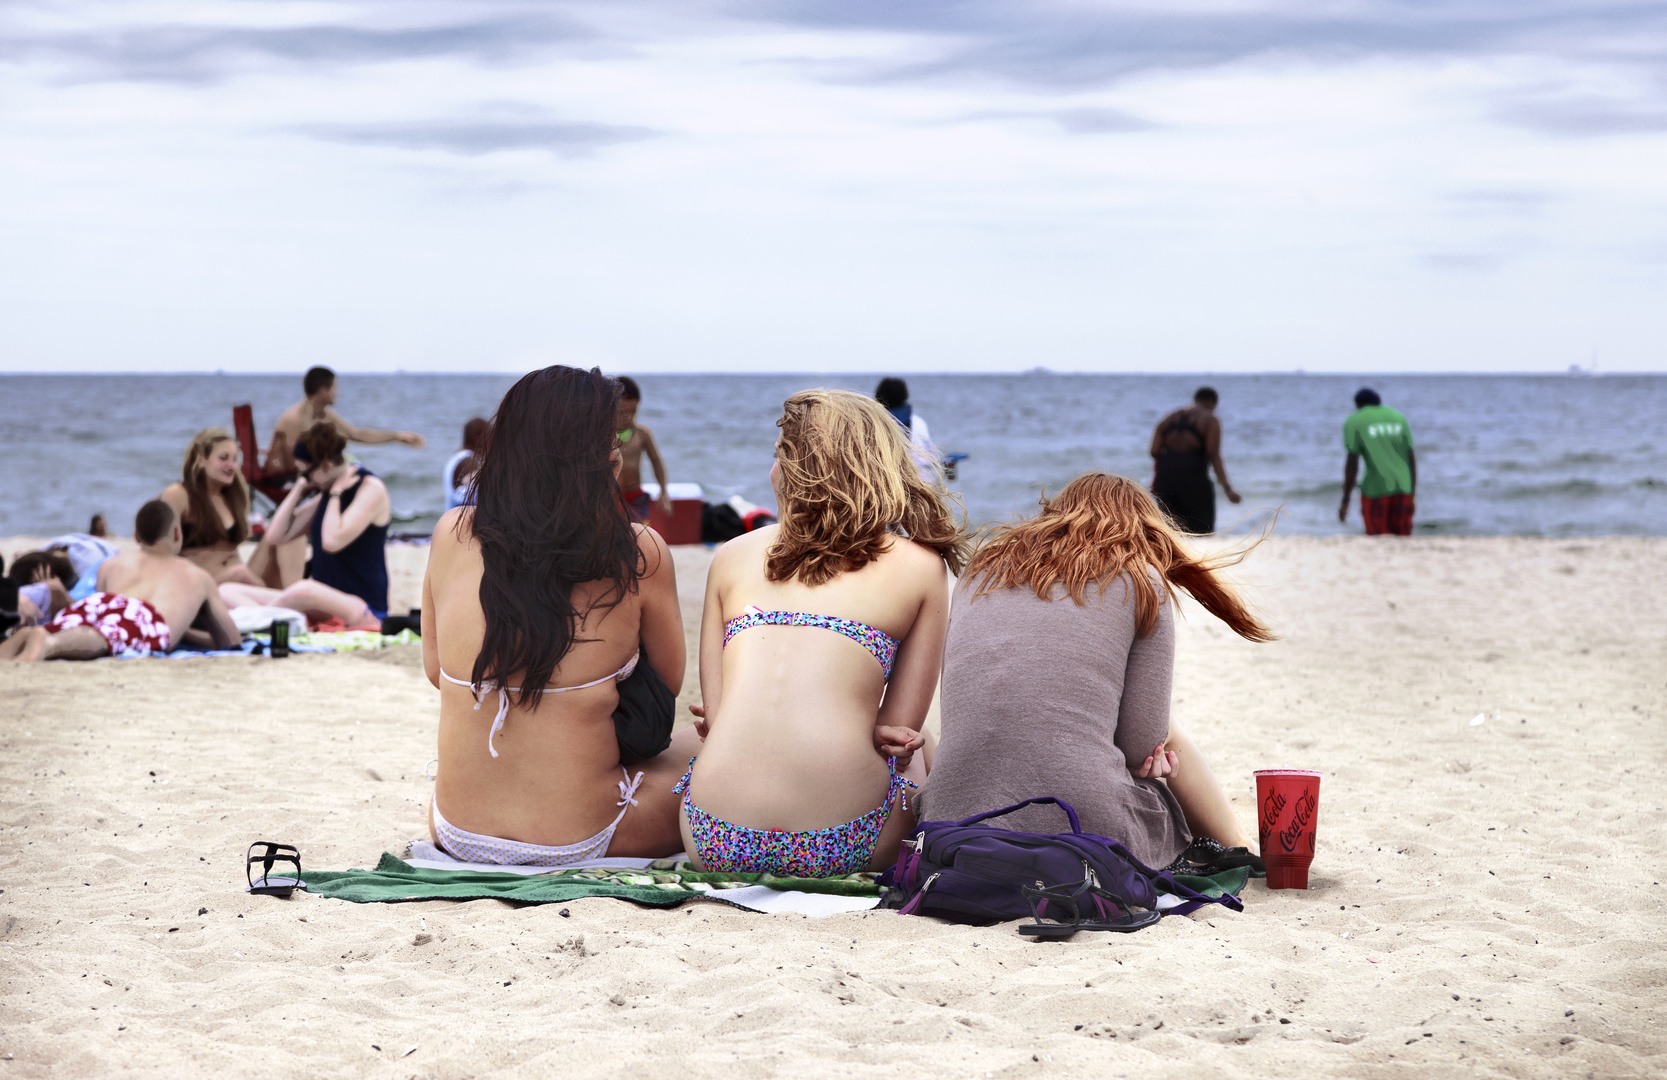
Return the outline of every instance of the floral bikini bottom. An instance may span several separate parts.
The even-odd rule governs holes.
[[[673,792],[682,794],[696,857],[706,870],[724,872],[753,872],[795,877],[826,877],[867,871],[876,845],[898,795],[918,786],[896,773],[895,759],[888,759],[891,780],[882,803],[872,811],[856,819],[824,829],[797,831],[744,828],[707,813],[694,805],[689,791],[694,758]]]

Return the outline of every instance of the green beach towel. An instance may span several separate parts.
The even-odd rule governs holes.
[[[686,861],[659,860],[642,869],[602,868],[554,868],[546,874],[520,874],[417,868],[386,852],[374,870],[304,871],[301,877],[309,893],[357,903],[388,903],[443,899],[456,900],[496,899],[525,904],[546,904],[592,897],[612,897],[652,906],[670,907],[695,898],[732,902],[725,892],[763,888],[780,893],[798,893],[878,900],[885,890],[876,883],[877,874],[861,873],[829,878],[798,878],[749,873],[707,873],[693,870]],[[1177,880],[1209,896],[1238,895],[1248,880],[1249,870],[1241,868],[1206,877],[1177,874]],[[750,910],[758,910],[750,903],[735,903]]]
[[[600,868],[553,869],[548,873],[533,875],[417,868],[386,852],[374,870],[306,871],[301,876],[310,893],[358,903],[384,903],[438,899],[466,900],[497,899],[526,904],[563,902],[588,897],[612,897],[654,906],[672,906],[697,897],[724,900],[723,891],[762,886],[778,892],[794,892],[877,899],[883,892],[872,873],[813,879],[742,873],[706,873],[692,870],[686,862],[658,861],[642,869]]]

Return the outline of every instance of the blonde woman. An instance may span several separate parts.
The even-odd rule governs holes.
[[[925,813],[935,820],[957,819],[1040,796],[1056,796],[1074,805],[1085,830],[1120,841],[1147,865],[1195,871],[1262,865],[1201,752],[1168,713],[1174,662],[1174,599],[1182,589],[1238,635],[1256,643],[1274,638],[1216,573],[1238,555],[1214,561],[1191,553],[1145,488],[1123,477],[1090,472],[1044,502],[1037,516],[990,530],[956,589],[949,619],[941,705],[943,741],[923,797]],[[1053,808],[1031,807],[990,823],[1025,831],[1057,832],[1062,822]]]
[[[948,610],[948,574],[964,562],[966,541],[939,488],[921,481],[899,426],[876,402],[852,392],[813,390],[786,400],[771,475],[781,523],[743,535],[717,551],[708,574],[700,647],[704,745],[677,790],[683,793],[680,820],[685,849],[706,869],[820,876],[874,869],[890,862],[914,821],[904,796],[927,772],[929,748],[920,731],[936,687]]]
[[[249,537],[250,493],[241,471],[239,445],[225,428],[213,427],[197,433],[185,454],[181,481],[168,486],[158,497],[172,506],[178,516],[184,539],[181,555],[209,572],[217,584],[231,583],[258,586],[264,582],[243,563],[237,547]]]

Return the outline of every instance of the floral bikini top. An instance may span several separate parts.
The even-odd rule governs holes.
[[[881,663],[884,677],[889,680],[899,642],[876,628],[854,620],[803,612],[783,611],[765,611],[754,605],[748,605],[743,614],[726,622],[723,643],[725,647],[738,632],[748,628],[767,625],[790,626],[809,626],[831,630],[849,638],[866,649]]]

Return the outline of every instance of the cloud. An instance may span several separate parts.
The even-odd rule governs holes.
[[[610,145],[652,138],[660,133],[648,128],[581,121],[555,121],[429,120],[421,121],[347,125],[314,125],[297,129],[320,140],[352,144],[386,146],[416,150],[436,150],[463,155],[480,155],[506,150],[543,150],[569,157],[588,155]]]
[[[1508,260],[1504,254],[1495,252],[1465,251],[1427,252],[1418,260],[1425,266],[1434,270],[1474,273],[1492,272],[1501,268]]]
[[[1426,57],[1542,53],[1657,65],[1667,53],[1667,9],[1656,3],[1619,2],[1597,6],[1561,0],[1456,0],[1438,5],[1416,0],[1374,0],[1326,8],[1304,3],[1263,3],[1259,8],[1227,10],[1194,4],[1128,9],[1077,3],[1012,4],[1003,0],[934,4],[870,0],[834,4],[799,0],[759,0],[740,9],[755,19],[830,29],[887,31],[938,37],[945,43],[937,56],[911,62],[848,70],[850,80],[874,82],[972,76],[1048,88],[1099,86],[1143,71],[1202,68],[1267,57],[1329,62],[1384,57]]]
[[[1513,100],[1496,110],[1497,118],[1507,123],[1549,134],[1570,137],[1593,137],[1667,132],[1667,100],[1642,96],[1624,99],[1591,95],[1552,98],[1540,97]]]
[[[542,14],[479,19],[410,27],[371,27],[324,24],[271,28],[222,27],[174,24],[131,26],[99,32],[0,37],[0,61],[45,56],[69,62],[85,79],[197,83],[220,81],[254,59],[305,65],[346,65],[438,57],[460,57],[485,62],[511,60],[558,44],[594,39],[594,31],[574,21]]]
[[[1105,134],[1149,130],[1157,125],[1120,110],[1108,108],[1077,108],[1056,111],[1050,115],[1064,131],[1073,134]]]

